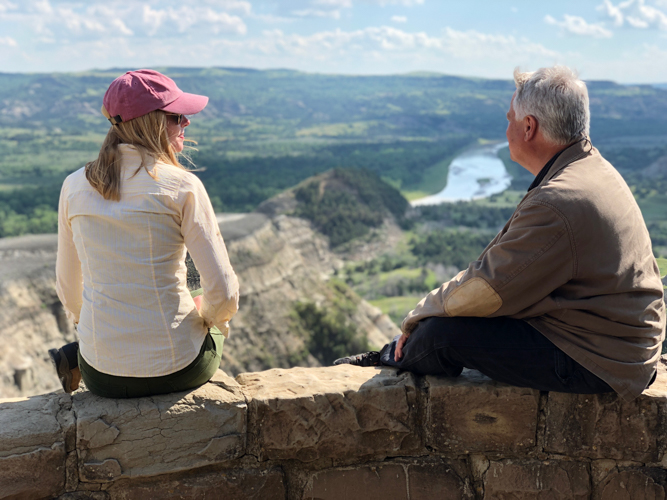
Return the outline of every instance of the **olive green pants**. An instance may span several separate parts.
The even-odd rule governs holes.
[[[78,352],[78,359],[79,367],[82,378],[88,390],[98,396],[110,398],[130,398],[143,397],[187,390],[201,386],[209,380],[219,368],[224,340],[223,336],[219,329],[213,327],[206,336],[199,354],[192,363],[177,372],[167,375],[155,377],[125,377],[109,375],[98,371],[87,363]],[[201,289],[191,293],[193,297],[202,294]]]

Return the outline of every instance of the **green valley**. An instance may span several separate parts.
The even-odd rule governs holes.
[[[311,74],[285,70],[264,71],[233,68],[156,68],[173,77],[182,88],[210,96],[209,106],[194,119],[186,135],[198,142],[190,154],[218,212],[241,212],[253,210],[262,202],[308,178],[336,168],[359,168],[369,170],[410,199],[436,192],[445,186],[448,166],[454,157],[480,141],[503,140],[507,108],[514,88],[513,81],[465,78],[429,73],[382,76],[354,76]],[[74,73],[0,75],[0,236],[55,231],[58,190],[64,177],[95,157],[108,125],[99,110],[105,88],[123,69]],[[628,86],[590,81],[592,141],[629,181],[647,220],[658,256],[667,255],[667,168],[649,167],[667,155],[667,90],[649,86]],[[533,176],[510,160],[507,148],[499,153],[514,181],[507,191],[453,210],[445,222],[425,208],[419,214],[432,226],[472,228],[477,234],[457,238],[481,240],[507,217],[531,181]],[[337,227],[334,245],[365,231],[357,226]],[[413,237],[433,239],[434,245],[444,244],[447,235]],[[310,218],[326,224],[311,206]],[[367,222],[371,227],[377,217],[369,213]]]

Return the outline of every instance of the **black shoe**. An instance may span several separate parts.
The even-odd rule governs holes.
[[[48,353],[53,363],[62,386],[65,393],[70,394],[72,393],[71,386],[73,375],[69,365],[69,363],[62,349],[49,349]]]
[[[379,365],[380,357],[380,353],[376,351],[369,352],[363,353],[357,355],[349,356],[337,359],[333,363],[334,365],[349,364],[353,365],[366,367],[367,366],[375,366]]]

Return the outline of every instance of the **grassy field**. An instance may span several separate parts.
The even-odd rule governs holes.
[[[349,268],[341,278],[359,294],[365,298],[378,299],[383,297],[417,293],[425,293],[436,287],[439,283],[434,272],[426,268],[406,265],[402,267],[383,272],[374,268],[359,268],[355,270]]]
[[[526,190],[518,191],[509,189],[507,190],[493,195],[488,198],[479,199],[472,202],[478,205],[489,207],[516,207],[526,194]]]
[[[389,316],[395,324],[399,325],[405,317],[417,304],[424,296],[410,295],[412,296],[390,297],[368,301],[374,306],[379,308],[385,314],[389,315]]]
[[[658,194],[653,196],[637,200],[644,218],[646,222],[658,222],[667,219],[667,195]]]
[[[403,195],[409,202],[432,194],[438,193],[446,187],[449,170],[449,167],[456,155],[452,155],[427,168],[424,172],[421,181],[411,189],[401,191]]]
[[[337,167],[367,168],[402,192],[409,200],[441,191],[446,185],[451,161],[469,146],[505,139],[506,120],[505,113],[515,87],[512,81],[472,79],[432,74],[377,76],[322,75],[283,70],[258,71],[234,68],[160,68],[183,88],[209,96],[211,104],[194,119],[185,136],[198,140],[198,151],[191,154],[217,211],[238,212],[251,211],[265,200],[311,177]],[[24,216],[28,222],[42,204],[54,211],[60,184],[66,175],[95,157],[109,125],[99,112],[102,94],[120,69],[76,73],[28,74],[0,74],[0,195],[4,217]],[[636,195],[657,246],[656,255],[667,257],[667,189],[643,177],[640,171],[667,152],[665,132],[667,128],[667,92],[646,86],[625,86],[607,82],[587,82],[591,99],[591,136],[603,155],[637,188]],[[513,180],[509,191],[478,201],[474,216],[483,217],[478,207],[515,207],[534,177],[511,159],[506,147],[498,152]],[[9,191],[37,186],[48,195],[34,204],[26,193],[10,198]],[[16,217],[12,230],[0,228],[0,235],[11,236],[30,230]]]
[[[667,259],[663,258],[658,258],[657,260],[660,271],[660,275],[663,279],[667,274]],[[664,288],[667,289],[667,285],[665,285]]]

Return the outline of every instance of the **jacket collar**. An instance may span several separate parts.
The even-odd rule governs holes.
[[[538,184],[530,187],[538,187],[549,181],[552,178],[560,171],[568,165],[588,155],[594,149],[589,137],[587,136],[569,146],[557,154],[557,156],[551,166]]]
[[[564,149],[557,152],[546,164],[540,171],[536,176],[531,184],[526,192],[529,192],[535,188],[540,184],[547,174],[550,169],[557,159],[565,150]]]

